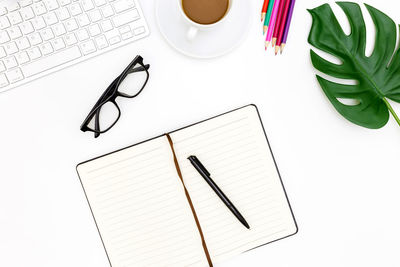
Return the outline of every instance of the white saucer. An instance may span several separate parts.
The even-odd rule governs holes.
[[[221,24],[208,31],[200,31],[193,41],[189,41],[186,36],[189,27],[183,19],[179,9],[179,4],[177,0],[156,0],[156,19],[160,31],[169,44],[178,51],[188,56],[196,58],[212,58],[224,55],[230,52],[237,47],[246,39],[249,29],[251,21],[251,1],[245,0],[236,0],[235,4],[232,8],[231,13]]]

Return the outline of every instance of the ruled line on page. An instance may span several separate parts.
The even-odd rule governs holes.
[[[242,132],[243,133],[237,133],[236,130],[231,129],[231,130],[227,132],[227,134],[220,133],[219,132],[217,136],[220,138],[210,138],[206,136],[205,135],[203,140],[199,139],[196,139],[196,143],[190,143],[186,142],[185,144],[178,145],[184,154],[187,151],[193,150],[193,148],[198,149],[200,147],[196,144],[205,142],[207,143],[207,147],[202,147],[202,149],[206,149],[208,151],[214,151],[214,147],[218,144],[218,146],[223,146],[222,144],[227,147],[229,146],[232,147],[232,145],[237,144],[237,142],[242,142],[251,141],[250,136],[251,138],[251,133],[247,132],[244,128]],[[244,136],[248,138],[243,138]]]
[[[89,174],[109,167],[132,159],[135,158],[151,153],[158,150],[161,150],[161,147],[156,147],[156,148],[143,152],[139,154],[130,156],[130,157],[119,160],[102,166],[101,167],[92,169],[87,171],[87,174]]]
[[[242,139],[243,135],[248,135],[246,136],[251,137],[245,129],[245,125],[242,125],[241,128],[235,128],[237,129],[233,132],[232,129],[227,130],[225,134],[222,132],[217,132],[215,135],[216,137],[203,136],[203,139],[210,140],[212,140],[212,142],[208,142],[208,147],[204,147],[213,149],[213,145],[228,140],[231,142]],[[184,145],[180,145],[186,150],[190,150],[194,147],[198,147],[197,146],[194,142],[194,144],[187,143]],[[238,132],[238,129],[242,129],[242,132]],[[204,140],[198,140],[198,142],[202,142]],[[229,136],[229,139],[225,138]],[[231,144],[226,144],[229,145]]]
[[[129,167],[125,167],[121,169],[115,169],[106,173],[101,173],[95,176],[90,177],[89,181],[93,183],[94,184],[109,181],[111,177],[111,179],[119,177],[124,175],[128,173],[135,172],[142,170],[153,171],[148,169],[154,164],[154,161],[158,160],[162,161],[162,157],[156,157],[150,160],[153,160],[146,165],[143,165],[139,168],[132,166],[132,163],[130,163]],[[159,164],[158,168],[167,166],[167,163],[164,164],[160,165]],[[137,166],[142,163],[134,162],[136,166]]]
[[[174,142],[175,146],[177,144],[183,143],[188,140],[191,140],[194,136],[198,137],[203,135],[226,127],[242,121],[246,119],[248,117],[243,117],[218,126],[195,134],[196,135],[190,136],[186,136],[185,138],[175,141]],[[189,128],[196,126],[196,125],[192,126]],[[197,124],[200,125],[202,124]],[[182,131],[181,129],[180,131]]]

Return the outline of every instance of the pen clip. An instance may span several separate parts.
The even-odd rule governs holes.
[[[207,176],[210,176],[210,173],[208,171],[196,156],[190,156],[188,159],[193,163],[197,165]]]

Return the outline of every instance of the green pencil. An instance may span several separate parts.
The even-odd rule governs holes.
[[[270,0],[269,3],[266,15],[264,22],[263,33],[265,34],[267,32],[270,20],[272,14],[272,10],[274,5],[275,0]]]

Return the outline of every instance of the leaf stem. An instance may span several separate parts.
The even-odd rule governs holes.
[[[400,119],[397,114],[396,114],[394,110],[386,98],[383,98],[383,100],[385,103],[391,114],[392,114],[396,121],[399,125],[400,127]]]

